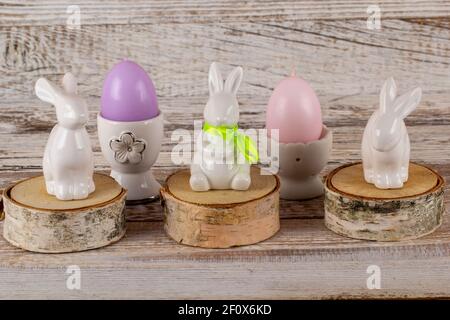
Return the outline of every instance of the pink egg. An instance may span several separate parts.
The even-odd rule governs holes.
[[[320,139],[322,131],[322,119],[320,103],[314,91],[306,81],[293,75],[279,82],[274,90],[267,106],[266,121],[266,127],[270,136],[270,129],[279,129],[279,142],[286,143],[306,143]]]

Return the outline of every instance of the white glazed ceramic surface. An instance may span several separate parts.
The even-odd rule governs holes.
[[[408,180],[408,174],[410,154],[410,142],[404,120],[419,105],[421,97],[421,88],[416,88],[409,91],[401,96],[397,97],[397,90],[395,82],[393,78],[389,78],[384,84],[380,94],[380,104],[379,109],[374,112],[370,118],[365,128],[362,143],[362,156],[364,175],[366,181],[373,184],[380,189],[402,188],[404,183]]]
[[[42,77],[36,82],[35,89],[35,93],[41,100],[55,105],[58,122],[54,127],[51,132],[45,149],[43,161],[43,167],[46,189],[49,194],[54,195],[61,200],[85,199],[96,189],[93,180],[93,172],[94,168],[92,148],[88,134],[85,128],[88,118],[88,110],[85,101],[77,95],[77,82],[75,77],[70,73],[66,73],[63,79],[63,89],[57,86]]]
[[[225,143],[221,137],[207,133],[203,133],[197,139],[197,146],[193,164],[191,166],[190,186],[195,191],[206,191],[212,189],[224,189],[247,190],[251,184],[250,171],[250,165],[244,161],[237,163],[238,154],[232,140],[224,147]],[[239,118],[239,106],[236,98],[236,94],[243,77],[243,71],[241,67],[235,68],[229,75],[224,83],[219,69],[217,63],[212,63],[209,72],[209,86],[210,96],[204,111],[204,115],[205,121],[214,126],[232,126],[237,125]],[[225,159],[235,159],[230,162]],[[230,155],[230,152],[235,153]]]
[[[279,167],[278,174],[280,178],[280,196],[282,199],[295,200],[300,200],[313,198],[322,195],[324,191],[323,184],[319,175],[328,162],[332,149],[332,132],[324,125],[321,136],[319,140],[307,143],[280,143],[271,139],[270,143],[279,144]]]
[[[157,117],[148,120],[132,122],[122,122],[110,120],[103,118],[99,113],[97,117],[99,141],[103,155],[111,166],[111,176],[122,186],[127,189],[127,200],[142,200],[155,197],[159,195],[160,185],[155,179],[150,171],[151,167],[156,161],[160,151],[163,135],[163,116],[161,112]]]

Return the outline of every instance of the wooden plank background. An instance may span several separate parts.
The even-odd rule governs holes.
[[[33,94],[33,84],[41,75],[57,82],[66,71],[73,71],[80,79],[80,93],[87,99],[91,115],[88,128],[93,143],[97,170],[107,170],[108,166],[101,154],[96,136],[95,116],[98,111],[103,79],[107,71],[122,58],[127,57],[139,63],[151,74],[157,89],[160,106],[165,115],[165,136],[162,150],[153,171],[161,181],[176,168],[169,159],[172,148],[171,133],[178,128],[192,130],[193,120],[201,118],[207,95],[207,72],[211,61],[221,62],[226,72],[236,65],[244,66],[244,79],[238,94],[241,107],[241,128],[263,128],[266,104],[275,85],[295,67],[300,75],[309,81],[319,95],[325,123],[334,130],[333,156],[324,174],[341,163],[360,160],[360,144],[365,123],[378,103],[378,93],[385,78],[394,75],[401,91],[419,85],[424,92],[421,105],[406,121],[412,144],[411,159],[433,166],[450,180],[450,3],[446,1],[376,1],[381,10],[381,30],[367,30],[367,2],[347,0],[337,1],[205,1],[77,1],[81,11],[81,28],[73,31],[66,26],[70,1],[0,1],[0,187],[41,170],[41,159],[48,134],[56,119],[53,107],[39,101]],[[159,204],[140,206],[128,209],[129,232],[123,241],[104,249],[69,255],[43,255],[23,252],[0,240],[0,289],[0,298],[78,298],[209,298],[444,297],[450,297],[450,223],[447,215],[442,227],[435,233],[422,239],[400,243],[373,243],[342,238],[326,230],[323,224],[322,198],[304,202],[286,201],[281,202],[282,229],[277,236],[261,244],[226,250],[205,250],[176,245],[163,234]],[[82,291],[67,290],[65,268],[73,263],[82,267]],[[382,272],[382,290],[366,289],[366,267],[371,264],[380,265]],[[450,206],[446,189],[446,209]]]

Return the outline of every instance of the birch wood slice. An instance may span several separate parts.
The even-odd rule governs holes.
[[[260,168],[252,167],[251,172],[252,183],[248,191],[227,190],[213,190],[205,192],[196,192],[191,190],[189,183],[190,174],[189,170],[178,171],[167,178],[165,186],[161,190],[161,197],[164,209],[165,230],[169,236],[179,243],[194,246],[208,248],[226,248],[257,243],[273,236],[280,229],[279,212],[279,191],[280,183],[276,176],[270,174],[260,175]]]
[[[58,253],[82,251],[102,247],[120,240],[125,233],[125,215],[124,211],[126,192],[113,178],[102,174],[94,174],[94,180],[96,189],[87,199],[67,201],[62,201],[46,193],[44,177],[40,176],[23,180],[7,188],[3,196],[5,219],[3,225],[3,235],[6,240],[15,246],[30,251],[48,253]]]
[[[335,169],[327,177],[325,183],[325,223],[328,228],[339,234],[353,238],[378,241],[398,241],[418,238],[431,233],[441,225],[445,209],[444,202],[444,179],[432,169],[422,165],[411,163],[409,169],[409,179],[401,189],[378,189],[364,180],[362,163],[343,165]]]

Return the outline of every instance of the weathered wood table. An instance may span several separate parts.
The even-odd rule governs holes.
[[[115,1],[96,3],[86,0],[77,1],[82,24],[77,29],[76,20],[77,8],[66,9],[73,2],[35,1],[27,0],[15,5],[11,0],[1,4],[0,12],[0,187],[41,172],[41,158],[48,134],[56,119],[53,107],[39,102],[31,89],[40,75],[56,81],[64,72],[72,70],[81,78],[80,93],[86,97],[91,112],[88,130],[92,138],[97,171],[109,170],[102,156],[96,136],[95,116],[99,108],[102,82],[106,72],[120,59],[126,56],[140,63],[151,75],[156,85],[160,107],[165,115],[165,138],[162,151],[154,168],[155,175],[161,181],[177,168],[171,161],[170,153],[176,142],[171,139],[174,129],[193,130],[193,120],[200,119],[207,96],[207,73],[209,64],[216,59],[228,66],[243,65],[245,76],[238,96],[241,106],[241,128],[264,128],[265,106],[273,88],[296,64],[299,74],[307,79],[316,90],[322,103],[324,123],[334,131],[334,146],[332,158],[324,174],[341,164],[360,160],[360,144],[364,125],[378,103],[378,94],[384,79],[393,74],[402,90],[420,85],[424,92],[421,105],[407,120],[412,149],[411,160],[432,166],[450,182],[450,4],[446,1],[377,1],[381,12],[381,30],[368,28],[367,5],[354,1],[263,1],[198,1],[134,1],[130,3]],[[158,203],[127,208],[128,232],[122,241],[103,249],[71,254],[43,255],[19,250],[0,238],[0,298],[323,298],[450,297],[450,216],[446,215],[442,226],[434,233],[421,239],[395,243],[380,243],[355,240],[338,236],[325,228],[323,220],[323,198],[303,202],[281,201],[281,231],[274,237],[260,244],[223,250],[193,248],[176,244],[163,232],[161,207]],[[81,288],[69,290],[66,284],[76,265],[81,273]],[[380,289],[370,289],[378,283],[369,281],[380,271]],[[450,194],[446,188],[446,209],[450,209]]]

